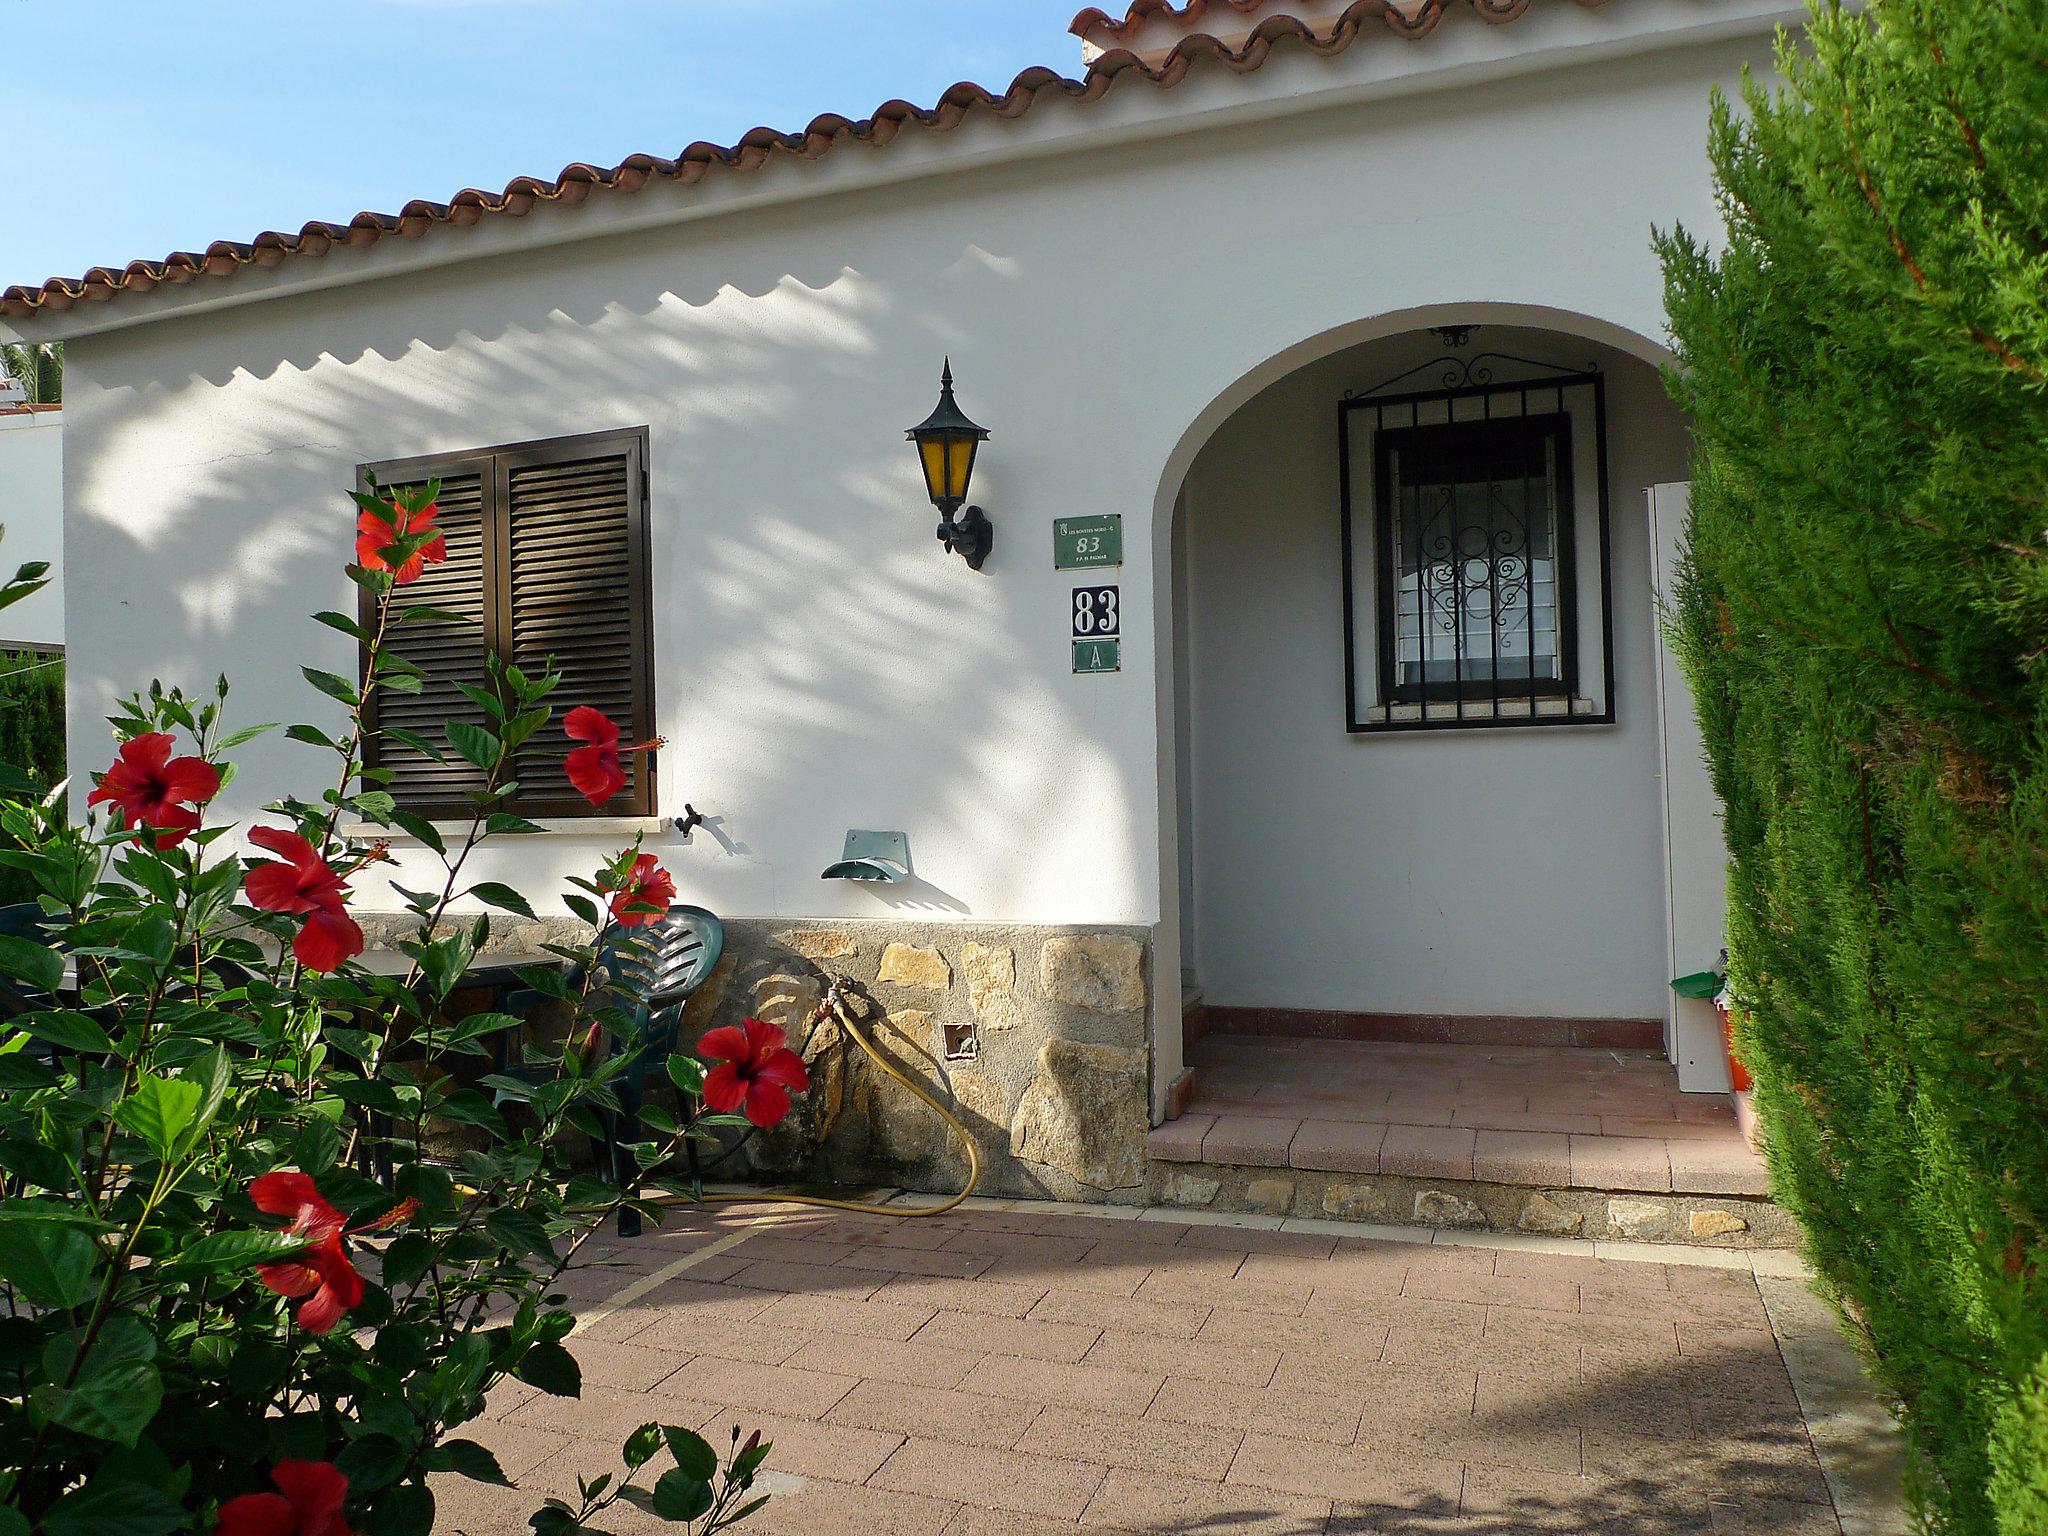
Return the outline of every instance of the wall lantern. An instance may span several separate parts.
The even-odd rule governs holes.
[[[991,434],[967,418],[955,402],[949,357],[943,369],[940,401],[930,416],[905,434],[917,447],[928,494],[942,516],[936,535],[946,549],[960,554],[972,570],[980,569],[993,543],[993,527],[981,508],[966,504],[977,448]]]

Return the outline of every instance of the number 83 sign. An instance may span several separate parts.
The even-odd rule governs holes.
[[[1076,674],[1120,671],[1120,593],[1118,585],[1076,587],[1073,591],[1071,612],[1073,669]]]

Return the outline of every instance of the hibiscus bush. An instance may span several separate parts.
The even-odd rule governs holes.
[[[667,909],[674,883],[636,843],[564,894],[589,935],[520,974],[567,1022],[537,1043],[511,1014],[452,1007],[492,929],[488,916],[451,917],[456,906],[533,914],[518,892],[462,874],[481,842],[540,830],[503,806],[521,748],[549,726],[558,675],[496,664],[466,689],[487,723],[448,723],[443,742],[407,737],[414,750],[475,765],[486,781],[459,836],[399,808],[363,755],[366,705],[423,686],[402,652],[407,624],[446,618],[403,597],[424,566],[446,559],[430,488],[361,497],[354,581],[369,594],[364,617],[315,615],[363,646],[362,684],[308,668],[307,679],[341,706],[342,730],[294,724],[287,734],[329,758],[324,792],[271,803],[254,826],[214,818],[235,748],[271,726],[232,723],[225,679],[203,697],[151,683],[113,718],[119,753],[69,818],[63,789],[39,795],[18,772],[0,781],[5,863],[34,883],[37,903],[0,932],[0,1292],[0,1536],[424,1536],[434,1525],[436,1473],[504,1482],[492,1452],[459,1432],[507,1376],[562,1397],[580,1391],[559,1281],[608,1219],[629,1206],[658,1221],[657,1200],[582,1156],[617,1111],[621,1075],[648,1066],[625,957]],[[531,1515],[542,1536],[601,1529],[623,1503],[707,1534],[757,1507],[758,1437],[716,1451],[688,1427],[648,1424],[623,1445],[625,1473],[594,1476]],[[721,1124],[774,1123],[807,1081],[793,1053],[751,1027],[705,1041],[720,1063],[708,1082],[699,1055],[667,1056],[678,1112],[647,1108],[629,1164],[648,1173]],[[401,829],[440,862],[428,889],[396,888],[409,916],[395,954],[369,956],[350,893],[363,868],[389,856],[374,829]],[[566,715],[570,781],[598,805],[625,783],[618,730],[595,709]],[[27,569],[0,600],[35,583]]]

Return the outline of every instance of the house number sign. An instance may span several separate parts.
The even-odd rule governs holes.
[[[1109,514],[1100,516],[1055,519],[1055,570],[1119,567],[1123,562],[1122,514]]]
[[[1073,671],[1078,674],[1120,671],[1120,588],[1114,585],[1077,587],[1073,590],[1071,605]]]

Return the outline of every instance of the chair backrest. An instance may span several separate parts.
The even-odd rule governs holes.
[[[664,1022],[671,1035],[680,1006],[712,975],[723,953],[724,933],[721,921],[702,907],[680,904],[671,906],[665,916],[635,928],[619,930],[604,946],[599,962],[612,978],[611,985],[644,1007],[651,1035]]]
[[[30,902],[0,905],[0,935],[37,938],[44,937],[44,925],[47,920],[39,904]]]

